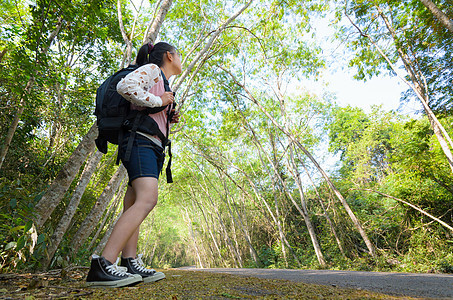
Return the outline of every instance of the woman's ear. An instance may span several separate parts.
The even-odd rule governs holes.
[[[172,62],[174,58],[173,57],[171,53],[169,52],[171,51],[168,51],[166,52],[167,58],[170,62]]]

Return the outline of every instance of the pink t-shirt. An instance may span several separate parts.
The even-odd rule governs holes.
[[[131,109],[142,110],[148,107],[162,107],[162,101],[160,97],[165,93],[164,84],[160,68],[154,64],[147,64],[142,66],[130,73],[119,82],[117,86],[117,91],[126,99],[131,102]],[[167,122],[167,114],[170,106],[162,111],[154,114],[149,114],[156,122],[159,128],[164,135],[167,136],[167,130],[166,126]],[[138,132],[154,141],[159,141],[160,139],[156,136],[151,136],[144,133]]]
[[[160,112],[153,114],[149,114],[149,116],[153,118],[156,122],[158,125],[161,132],[166,136],[167,136],[167,130],[166,126],[167,122],[167,116],[169,107],[168,107]],[[159,97],[163,95],[165,92],[163,80],[160,80],[154,85],[150,88],[149,87],[148,92],[152,93],[154,95]],[[137,110],[141,110],[146,109],[146,107],[140,106],[134,105],[136,104],[131,103],[131,109]],[[159,137],[155,136],[153,136],[157,138]],[[143,135],[147,136],[146,134]]]

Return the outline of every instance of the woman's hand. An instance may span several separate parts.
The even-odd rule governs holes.
[[[174,101],[174,97],[173,92],[166,92],[160,97],[162,101],[162,106],[165,106],[173,103]]]
[[[180,116],[178,111],[174,111],[176,110],[174,109],[171,111],[174,112],[174,113],[171,120],[170,119],[170,123],[179,123],[179,120]]]

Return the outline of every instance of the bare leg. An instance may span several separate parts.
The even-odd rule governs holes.
[[[137,254],[137,247],[139,235],[139,228],[137,228],[137,229],[133,234],[129,240],[127,242],[125,246],[122,250],[121,253],[122,253],[122,257],[127,258],[129,257],[136,258]]]
[[[106,245],[102,254],[105,258],[111,262],[115,262],[121,250],[125,248],[129,240],[136,233],[138,233],[138,229],[140,225],[157,203],[158,195],[158,181],[156,178],[148,177],[142,177],[134,180],[132,183],[133,188],[135,192],[135,203],[127,209],[118,220]]]
[[[129,239],[124,247],[121,252],[123,257],[128,258],[126,257],[131,257],[136,258],[137,251],[137,247],[139,235],[139,226],[137,229]],[[129,209],[135,202],[136,196],[134,188],[130,186],[128,186],[123,202],[123,213]]]

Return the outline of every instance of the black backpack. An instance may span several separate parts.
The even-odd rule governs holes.
[[[99,133],[95,142],[99,151],[106,154],[108,150],[108,143],[119,145],[122,143],[125,131],[131,131],[124,159],[129,161],[132,143],[135,138],[137,130],[152,135],[158,136],[162,141],[163,147],[168,146],[169,151],[169,160],[166,171],[168,184],[172,182],[171,169],[171,144],[167,137],[160,130],[156,122],[148,114],[156,113],[166,109],[167,106],[153,108],[149,108],[139,111],[130,109],[130,103],[117,92],[116,86],[121,79],[138,68],[136,65],[131,65],[126,68],[121,69],[104,81],[97,90],[96,97],[96,106],[94,114],[97,118],[97,124]],[[165,91],[171,91],[168,82],[163,74]],[[169,111],[167,126],[167,135],[170,121],[172,117],[172,110]],[[116,163],[119,164],[120,156],[120,147],[119,149]]]

